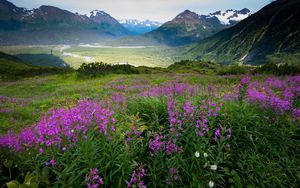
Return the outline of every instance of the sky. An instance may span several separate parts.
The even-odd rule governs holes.
[[[86,14],[95,9],[104,11],[112,16],[117,19],[133,19],[144,20],[148,19],[163,22],[168,21],[172,19],[181,12],[187,9],[195,12],[199,14],[207,14],[218,10],[237,9],[248,8],[253,11],[257,11],[263,7],[271,2],[271,0],[8,0],[16,5],[16,6],[28,8],[28,9],[37,8],[42,5],[50,5],[58,7],[73,12],[77,12],[81,14]]]

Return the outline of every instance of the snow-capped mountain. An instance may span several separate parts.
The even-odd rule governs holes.
[[[52,6],[48,6],[43,5],[37,8],[31,10],[20,7],[18,7],[12,3],[6,0],[0,0],[0,44],[16,45],[23,44],[64,44],[87,43],[115,39],[123,36],[134,35],[125,28],[114,18],[105,12],[96,10],[91,12],[90,15],[82,15]]]
[[[100,24],[107,24],[120,25],[116,19],[115,19],[107,13],[103,11],[98,10],[94,10],[92,11],[88,14],[86,16],[94,22]]]
[[[200,15],[196,13],[189,10],[186,10],[177,15],[174,19],[165,23],[158,28],[150,32],[145,34],[147,39],[151,38],[160,43],[163,43],[172,46],[178,46],[188,44],[193,42],[197,42],[205,38],[209,37],[218,32],[224,29],[234,26],[235,24],[251,15],[251,11],[245,8],[241,10],[233,10],[219,11],[206,15]]]
[[[130,31],[136,34],[141,34],[152,31],[152,30],[156,29],[162,25],[162,23],[156,21],[146,20],[142,21],[135,19],[122,19],[117,21]]]
[[[211,18],[212,17],[216,17],[222,23],[220,24],[227,25],[234,24],[250,16],[252,13],[249,9],[245,8],[241,10],[235,10],[231,9],[224,11],[217,11],[213,13],[210,13],[207,17]]]

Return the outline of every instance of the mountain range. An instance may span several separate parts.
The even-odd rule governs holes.
[[[117,20],[105,12],[97,10],[92,11],[87,15],[82,15],[64,10],[51,6],[42,6],[36,9],[30,10],[18,7],[11,3],[5,0],[0,0],[0,45],[55,44],[66,44],[95,43],[110,40],[109,44],[114,45],[163,45],[177,47],[175,50],[179,59],[207,60],[225,64],[237,63],[254,64],[263,64],[269,61],[269,59],[275,59],[279,62],[283,60],[286,61],[290,59],[297,62],[300,57],[300,29],[299,25],[300,15],[300,0],[278,0],[274,1],[255,13],[251,12],[250,9],[218,11],[205,15],[200,15],[187,9],[179,14],[173,19],[163,24],[151,21],[125,20]],[[133,36],[139,34],[139,36]]]
[[[132,33],[125,28],[115,19],[105,12],[99,11],[92,11],[90,16],[81,15],[64,10],[51,6],[42,6],[36,9],[28,10],[27,9],[18,7],[6,0],[0,0],[0,45],[23,44],[59,44],[63,43],[67,44],[71,43],[94,42],[117,38],[123,36],[131,35]]]
[[[295,57],[300,57],[300,28],[299,24],[300,16],[300,0],[277,0],[266,6],[256,13],[232,27],[219,32],[211,37],[205,39],[198,43],[182,48],[182,56],[186,58],[196,59],[211,60],[220,63],[227,64],[235,62],[241,62],[247,64],[265,64],[270,58],[281,59],[286,62],[289,59]]]
[[[133,33],[137,35],[143,34],[149,32],[150,32],[156,29],[162,25],[162,23],[156,21],[146,20],[142,21],[135,19],[122,19],[117,21],[121,24],[127,29]]]
[[[250,10],[245,8],[241,10],[226,10],[225,12],[219,11],[206,15],[198,15],[197,13],[187,10],[179,14],[173,19],[161,25],[160,27],[141,36],[135,37],[126,37],[112,43],[116,45],[157,45],[178,46],[187,44],[199,41],[212,35],[223,29],[230,27],[252,14]]]
[[[208,37],[221,30],[230,27],[251,14],[251,11],[247,9],[238,10],[228,10],[224,12],[220,11],[206,15],[199,15],[188,10],[183,12],[170,21],[163,24],[153,21],[140,21],[132,19],[118,21],[105,12],[97,10],[92,11],[87,15],[82,15],[51,6],[42,6],[38,8],[30,10],[16,6],[7,0],[0,0],[0,45],[56,44],[100,43],[107,41],[112,41],[119,38],[126,37],[118,41],[112,43],[127,45],[133,44],[148,45],[162,45],[175,46],[187,44],[198,41],[204,38]],[[134,35],[141,35],[141,36],[130,38]]]

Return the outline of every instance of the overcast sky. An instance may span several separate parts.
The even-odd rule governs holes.
[[[54,6],[74,12],[78,12],[82,14],[88,13],[92,10],[96,9],[105,11],[114,17],[118,19],[127,18],[133,18],[141,20],[147,19],[164,22],[172,19],[179,13],[187,9],[195,12],[199,14],[205,14],[213,12],[219,10],[248,8],[253,11],[256,11],[260,9],[264,6],[271,2],[271,0],[9,0],[18,6],[27,8],[31,9],[36,8],[42,5],[50,5]]]

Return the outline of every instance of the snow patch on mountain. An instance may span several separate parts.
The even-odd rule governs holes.
[[[146,20],[141,21],[136,19],[122,19],[118,20],[119,22],[120,23],[123,25],[123,24],[126,25],[124,24],[129,25],[141,26],[152,27],[158,27],[162,25],[162,23],[156,21]]]
[[[225,25],[229,25],[235,22],[238,22],[250,16],[250,15],[254,13],[248,9],[244,8],[246,9],[238,10],[234,10],[230,9],[225,11],[219,11],[212,13],[208,15],[209,18],[214,17],[218,18],[218,19],[221,23],[221,24]]]
[[[90,19],[90,17],[101,16],[110,16],[110,15],[103,11],[98,10],[94,10],[92,11],[88,14],[86,14]]]
[[[156,29],[162,25],[162,23],[156,21],[146,20],[140,21],[142,20],[132,19],[120,19],[122,20],[118,20],[120,24],[124,26],[127,29],[135,34],[141,34],[152,31],[152,30]]]

